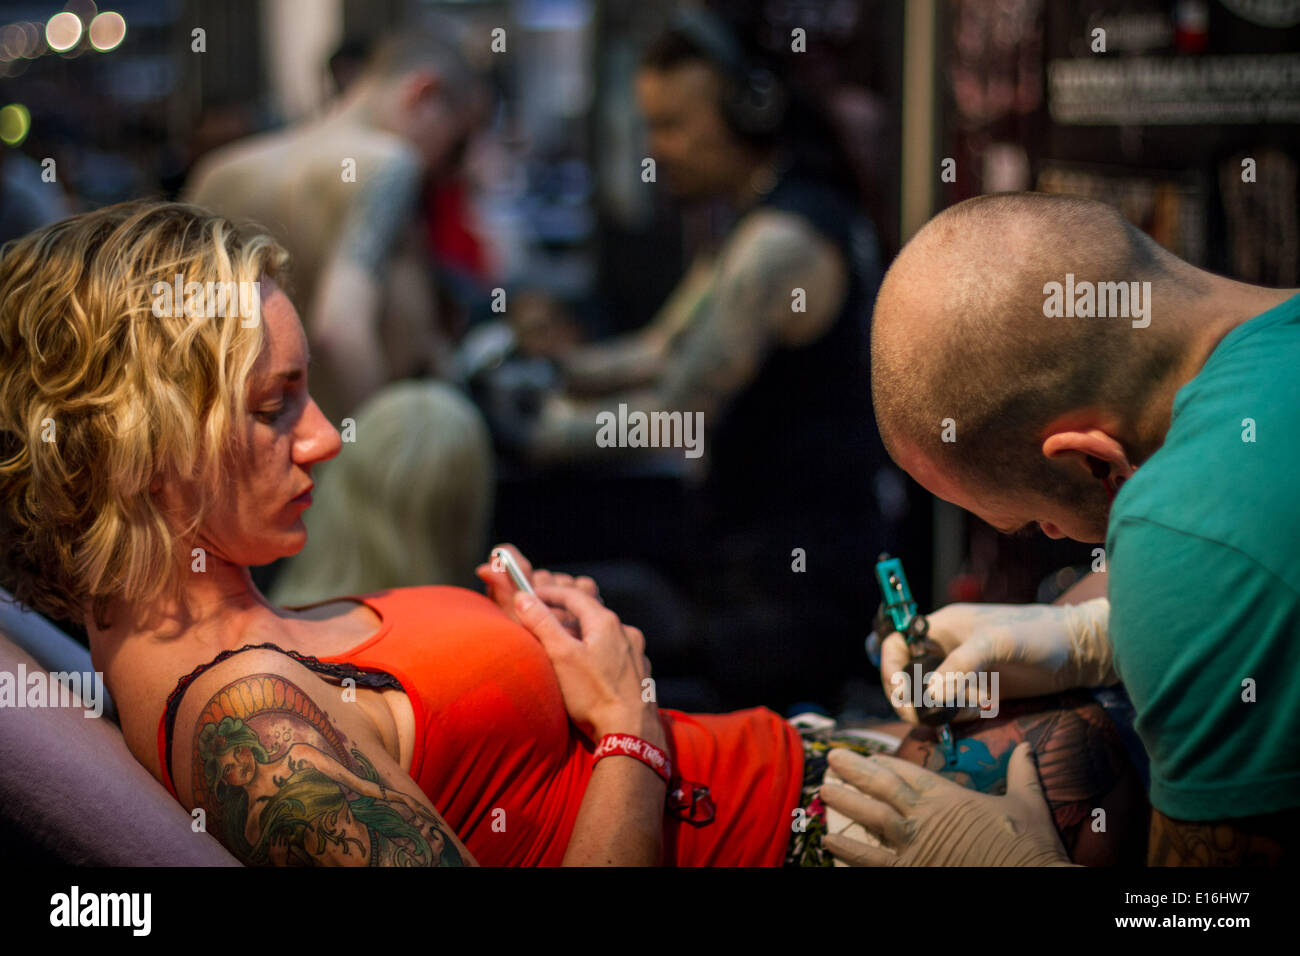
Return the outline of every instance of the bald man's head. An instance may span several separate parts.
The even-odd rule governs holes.
[[[1180,306],[1202,289],[1201,273],[1166,251],[1105,204],[1077,198],[1039,194],[1005,194],[977,198],[952,207],[933,219],[907,245],[888,271],[876,301],[872,332],[872,383],[879,428],[891,455],[926,486],[936,490],[918,471],[945,484],[1012,494],[1033,493],[1072,511],[1076,518],[1061,531],[1087,541],[1103,537],[1109,501],[1103,485],[1074,464],[1046,457],[1042,445],[1051,425],[1099,422],[1121,442],[1132,440],[1152,395],[1183,361],[1190,327],[1180,318]],[[1137,327],[1126,317],[1049,317],[1044,310],[1049,282],[1082,289],[1086,283],[1149,283],[1149,326]],[[1127,447],[1131,462],[1143,461],[1155,448]],[[967,507],[970,495],[940,495]]]

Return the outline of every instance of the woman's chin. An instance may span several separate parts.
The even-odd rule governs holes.
[[[268,555],[265,563],[270,563],[280,559],[296,555],[302,551],[308,540],[308,531],[300,519],[290,525],[277,539],[275,546],[267,549]]]

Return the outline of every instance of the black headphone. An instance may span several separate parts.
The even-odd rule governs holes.
[[[727,25],[719,18],[701,7],[679,9],[672,28],[705,53],[708,59],[725,72],[727,84],[720,102],[721,112],[729,127],[742,138],[760,140],[773,136],[784,124],[789,97],[786,88],[771,70],[750,61],[742,51],[741,45]]]

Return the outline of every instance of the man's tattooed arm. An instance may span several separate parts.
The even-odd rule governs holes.
[[[472,866],[473,858],[425,796],[382,746],[372,722],[356,704],[346,702],[340,690],[281,653],[250,649],[206,670],[189,690],[178,718],[174,747],[177,789],[187,807],[202,809],[205,828],[246,865]],[[182,727],[189,728],[188,749],[179,735]]]
[[[847,287],[847,271],[838,250],[800,218],[790,214],[764,211],[750,215],[720,254],[717,278],[708,296],[697,304],[690,326],[682,332],[660,378],[648,389],[607,397],[597,405],[556,405],[544,416],[534,443],[540,456],[590,454],[596,450],[597,411],[627,404],[629,411],[703,412],[706,429],[714,426],[735,397],[756,377],[770,351],[781,341],[811,342],[827,330],[839,313]]]
[[[424,171],[413,152],[382,157],[360,157],[356,169],[357,182],[340,187],[356,189],[340,232],[318,282],[306,331],[332,383],[338,409],[352,410],[392,377],[380,332],[390,265],[409,242]],[[402,308],[432,317],[435,306],[431,285],[418,292],[419,302],[401,302]]]
[[[1294,859],[1297,836],[1300,831],[1300,811],[1293,810],[1269,815],[1226,820],[1193,822],[1173,819],[1153,808],[1150,830],[1148,864],[1154,866],[1275,866]]]
[[[670,356],[670,348],[707,303],[707,296],[716,272],[716,261],[712,254],[701,252],[649,325],[633,333],[575,348],[564,356],[563,365],[566,388],[570,394],[596,396],[650,386],[663,375]]]
[[[356,265],[378,278],[401,242],[414,220],[423,174],[419,159],[412,153],[394,153],[382,160],[372,160],[357,167],[357,195],[350,207],[338,244],[339,258]]]
[[[844,261],[834,246],[799,218],[787,213],[752,213],[722,253],[713,294],[683,338],[682,347],[654,392],[656,407],[669,410],[702,411],[712,426],[732,398],[754,379],[769,351],[783,340],[811,341],[828,329],[838,315],[848,286]],[[798,310],[797,290],[802,290],[802,311]]]

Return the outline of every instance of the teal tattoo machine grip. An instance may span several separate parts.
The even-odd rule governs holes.
[[[875,566],[876,574],[884,598],[876,619],[876,629],[882,640],[895,631],[902,635],[910,651],[909,678],[914,681],[918,664],[922,676],[937,670],[946,655],[941,646],[928,637],[928,620],[918,610],[900,560],[882,552]],[[947,725],[958,711],[952,707],[923,708],[917,705],[916,710],[920,722],[930,726]]]

